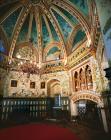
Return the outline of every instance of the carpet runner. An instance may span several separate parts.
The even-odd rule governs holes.
[[[30,124],[28,125],[23,125],[10,128],[1,129],[0,132],[0,140],[79,140],[75,134],[70,130],[67,128],[61,127],[56,125],[48,124]]]

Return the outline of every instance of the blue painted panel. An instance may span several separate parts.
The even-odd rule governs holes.
[[[60,41],[56,31],[55,31],[54,27],[49,19],[48,20],[48,21],[52,34],[54,40],[56,41]]]
[[[2,24],[4,30],[9,38],[12,36],[13,30],[14,28],[20,13],[22,8],[20,8],[17,10],[8,17],[6,19]]]
[[[51,48],[47,54],[47,56],[51,54],[53,54],[59,50],[58,47],[54,46],[55,47]]]
[[[58,6],[56,6],[68,19],[74,24],[78,24],[78,20],[72,15],[67,11],[62,8]]]
[[[63,33],[65,39],[67,39],[72,30],[72,28],[66,20],[56,12],[57,11],[52,10],[60,26]]]
[[[28,32],[29,24],[30,15],[28,15],[25,21],[24,22],[24,23],[19,34],[18,38],[17,43],[20,42],[26,41],[27,36]]]
[[[46,47],[47,43],[50,42],[50,38],[48,30],[45,22],[42,16],[42,29],[43,43],[43,47]]]
[[[84,31],[80,30],[77,31],[79,32],[77,32],[73,41],[72,49],[74,47],[75,47],[76,44],[84,39],[86,35]]]
[[[89,14],[88,3],[87,5],[87,0],[68,0],[75,5],[83,14],[87,16]]]
[[[37,47],[37,42],[38,42],[37,38],[38,34],[37,36],[37,30],[35,18],[33,18],[32,26],[31,39],[32,40],[34,45]]]

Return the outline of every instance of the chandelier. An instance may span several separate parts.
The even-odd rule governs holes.
[[[39,67],[38,67],[36,62],[28,61],[30,60],[25,60],[25,62],[21,61],[18,65],[19,65],[19,69],[24,73],[28,73],[29,75],[32,74],[39,74],[40,72],[39,71]]]
[[[41,69],[39,67],[36,62],[35,62],[28,60],[23,60],[15,61],[18,59],[12,59],[14,60],[9,63],[4,65],[6,66],[2,67],[4,68],[8,71],[6,72],[12,71],[16,71],[24,73],[22,74],[26,73],[27,74],[27,78],[29,78],[31,74],[33,75],[34,74],[41,75],[42,73]]]

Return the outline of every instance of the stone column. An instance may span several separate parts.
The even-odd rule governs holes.
[[[73,92],[74,90],[75,92],[75,83],[73,74],[70,70],[68,73],[69,79],[69,94],[70,96]]]
[[[79,115],[78,114],[77,104],[75,103],[71,100],[70,103],[71,115],[71,117],[75,117]]]
[[[5,97],[9,96],[10,93],[9,92],[10,80],[11,80],[9,76],[10,72],[8,72],[8,75],[6,72],[6,77],[4,77],[3,84],[4,82],[3,89],[3,97]]]
[[[106,116],[104,108],[101,108],[101,113],[103,124],[104,129],[107,134],[108,132],[108,126]]]
[[[78,72],[77,82],[77,84],[78,82],[77,87],[78,92],[80,89],[80,76],[79,78],[80,74],[79,76],[79,70]]]
[[[81,90],[80,89],[80,83],[79,74],[78,72],[77,83],[77,91]]]
[[[84,89],[87,90],[88,89],[87,85],[87,81],[85,67],[83,73],[84,71],[84,83],[85,81],[84,85]]]

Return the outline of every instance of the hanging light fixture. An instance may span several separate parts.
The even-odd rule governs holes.
[[[28,60],[23,61],[25,62],[21,61],[22,62],[18,63],[19,68],[23,73],[27,73],[28,75],[33,74],[39,74],[40,72],[39,73],[39,68],[36,63],[37,62],[35,62]]]
[[[23,73],[27,73],[28,77],[30,77],[30,74],[40,74],[40,70],[37,64],[36,60],[35,60],[31,57],[33,56],[32,43],[30,40],[29,43],[30,46],[29,46],[31,50],[30,51],[28,57],[28,59],[27,60],[23,59],[20,58],[22,58],[20,54],[17,55],[17,58],[20,59],[21,59],[18,64],[18,68],[20,72],[21,70]]]

